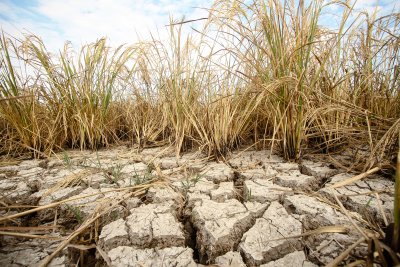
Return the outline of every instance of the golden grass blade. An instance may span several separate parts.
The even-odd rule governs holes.
[[[109,211],[123,201],[128,198],[133,196],[137,196],[145,192],[145,189],[141,189],[133,193],[129,193],[124,195],[120,200],[116,201],[110,205],[106,205],[109,207],[103,207],[102,211],[97,213],[98,214],[93,214],[92,218],[90,218],[83,223],[80,227],[68,236],[57,248],[53,253],[48,256],[41,262],[39,266],[43,267],[47,266],[56,255],[64,248],[76,237],[84,231],[103,215]]]
[[[331,262],[326,265],[326,267],[333,267],[337,266],[341,263],[342,263],[345,258],[350,254],[352,250],[362,243],[365,242],[366,239],[363,237],[361,237],[361,238],[349,247],[344,251],[337,257]]]
[[[377,204],[382,217],[384,222],[385,226],[388,226],[389,225],[386,215],[382,206],[380,198],[378,193],[374,193],[375,196],[377,200]]]
[[[358,231],[364,238],[366,240],[368,240],[368,237],[366,233],[355,223],[353,219],[350,215],[347,210],[343,205],[342,203],[338,198],[335,192],[331,189],[331,191],[336,201],[341,209],[341,210],[349,220],[351,223]]]
[[[51,236],[45,235],[26,234],[23,233],[13,232],[0,231],[0,235],[11,236],[15,237],[30,238],[46,239],[57,240],[65,240],[65,238]]]
[[[102,249],[101,248],[100,246],[96,246],[96,248],[100,255],[103,259],[106,262],[107,266],[111,266],[111,261],[106,252]]]
[[[268,240],[268,242],[273,241],[277,241],[289,239],[293,239],[300,238],[308,236],[315,235],[330,233],[348,233],[349,229],[348,227],[344,226],[325,226],[323,227],[318,227],[320,228],[314,230],[310,230],[302,234],[298,235],[291,236],[275,239]]]
[[[38,226],[30,227],[14,226],[10,226],[0,227],[0,231],[35,231],[52,230],[57,229],[61,227],[62,226],[53,225],[55,226]]]
[[[70,247],[81,250],[87,250],[91,249],[96,248],[96,245],[95,244],[89,245],[82,245],[70,244],[66,247]]]
[[[328,187],[333,188],[337,188],[348,185],[364,178],[374,173],[378,172],[381,168],[379,167],[375,167],[365,172],[350,178],[343,180]]]
[[[95,170],[91,169],[83,169],[85,170],[81,170],[77,173],[72,173],[64,178],[52,187],[47,190],[43,195],[43,197],[47,196],[51,194],[56,191],[66,187],[72,187],[80,184],[82,180],[82,179],[88,176],[93,173],[95,173]]]
[[[77,200],[94,196],[101,194],[106,194],[112,192],[113,192],[134,190],[135,189],[140,190],[148,188],[152,184],[143,184],[145,185],[140,185],[128,187],[114,189],[92,194],[84,195],[86,196],[73,197],[60,201],[52,203],[22,212],[7,216],[3,217],[0,217],[0,222],[10,220],[27,215],[32,213],[51,208],[56,207],[62,204]],[[156,183],[158,182],[151,181],[151,183]]]

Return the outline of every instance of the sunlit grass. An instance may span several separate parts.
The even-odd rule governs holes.
[[[394,13],[381,17],[376,14],[356,13],[348,1],[309,1],[308,5],[303,1],[263,1],[217,0],[209,11],[209,16],[201,31],[192,31],[188,36],[182,33],[186,23],[172,20],[168,28],[168,41],[155,38],[116,48],[108,47],[105,38],[84,46],[76,53],[68,44],[57,54],[51,54],[38,36],[30,35],[20,41],[2,32],[0,38],[0,155],[46,157],[54,151],[70,148],[95,149],[128,140],[139,149],[158,144],[168,144],[174,147],[177,155],[191,149],[198,149],[218,159],[225,159],[231,151],[241,146],[270,149],[282,154],[287,160],[299,160],[307,153],[330,153],[350,148],[370,151],[359,164],[350,163],[359,170],[394,168],[394,157],[399,157],[400,113],[400,53],[399,49],[400,13]],[[397,169],[394,212],[395,224],[393,244],[387,244],[394,252],[399,250],[400,200],[399,158],[397,158]],[[323,28],[318,24],[324,11],[329,5],[338,5],[342,11],[338,29]],[[121,170],[117,168],[105,170],[116,181]]]
[[[299,159],[306,151],[329,152],[350,146],[368,147],[371,152],[366,166],[390,162],[396,147],[396,137],[399,133],[400,99],[398,38],[399,34],[399,14],[395,13],[382,17],[360,14],[356,17],[351,5],[339,2],[329,2],[343,7],[342,19],[337,30],[320,27],[319,20],[326,6],[321,1],[312,1],[308,4],[293,5],[291,1],[266,1],[247,3],[240,1],[215,1],[203,29],[184,36],[182,32],[186,24],[171,20],[168,30],[169,41],[152,40],[114,49],[107,46],[105,38],[87,45],[76,53],[67,45],[56,55],[49,53],[38,36],[27,36],[25,40],[19,41],[3,33],[1,40],[0,60],[1,68],[0,85],[0,151],[16,155],[30,151],[36,156],[45,156],[56,150],[73,147],[96,149],[123,140],[128,140],[142,148],[160,141],[174,146],[177,153],[197,147],[211,156],[224,157],[232,150],[242,145],[278,149],[288,159]]]

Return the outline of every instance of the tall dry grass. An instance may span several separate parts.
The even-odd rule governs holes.
[[[160,141],[174,145],[177,154],[187,149],[198,148],[215,157],[223,157],[238,146],[247,145],[277,149],[288,159],[298,159],[306,152],[329,152],[350,146],[367,147],[370,151],[369,166],[391,159],[396,146],[396,137],[399,133],[400,104],[399,59],[399,14],[395,13],[382,17],[372,14],[356,13],[348,2],[333,2],[311,1],[307,6],[303,0],[296,4],[292,1],[215,1],[209,12],[209,17],[201,31],[194,31],[187,36],[182,34],[186,23],[171,20],[168,42],[155,39],[113,49],[108,47],[104,38],[86,46],[76,53],[67,45],[57,56],[49,53],[39,37],[29,36],[21,42],[3,33],[0,39],[0,132],[0,153],[20,154],[30,150],[35,156],[48,155],[54,150],[72,147],[93,149],[127,139],[141,147]],[[330,5],[339,5],[343,11],[337,29],[323,28],[319,22]]]
[[[269,1],[255,1],[250,4],[239,1],[217,1],[213,7],[211,28],[217,26],[219,31],[225,33],[224,43],[239,65],[236,70],[247,82],[248,87],[253,88],[261,99],[256,109],[257,125],[262,125],[264,132],[269,132],[268,137],[279,146],[286,158],[298,158],[306,147],[313,147],[326,152],[341,146],[345,146],[355,142],[366,142],[372,150],[375,143],[399,117],[399,93],[398,66],[399,62],[398,39],[399,13],[379,18],[369,17],[362,13],[357,19],[351,20],[350,15],[354,13],[353,7],[341,2],[344,9],[338,30],[334,31],[317,25],[322,13],[332,2],[325,5],[320,1],[311,1],[307,7],[302,0],[296,6],[293,1]]]

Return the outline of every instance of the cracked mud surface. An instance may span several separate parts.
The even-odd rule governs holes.
[[[147,183],[157,178],[164,182],[147,189],[142,195],[125,199],[101,217],[96,226],[78,241],[64,248],[53,260],[49,266],[72,266],[78,262],[80,254],[85,254],[84,266],[201,266],[211,264],[223,266],[322,266],[328,263],[360,238],[360,233],[354,227],[347,216],[351,216],[354,224],[365,228],[368,221],[373,219],[382,225],[392,222],[393,193],[394,183],[389,179],[375,175],[345,186],[332,189],[331,186],[355,175],[331,168],[323,162],[304,161],[299,164],[286,161],[268,151],[253,151],[235,152],[227,162],[208,161],[200,152],[186,153],[177,159],[171,151],[164,147],[145,149],[140,153],[124,147],[98,151],[69,151],[47,160],[27,160],[0,166],[0,192],[2,207],[0,214],[2,218],[26,210],[27,206],[48,205],[71,198],[75,200],[22,217],[0,222],[4,231],[14,232],[25,227],[25,233],[47,236],[43,239],[0,235],[0,266],[36,266],[56,249],[61,239],[76,230],[82,222],[91,217],[101,203],[112,203],[123,196],[121,189]],[[327,226],[343,226],[347,231],[327,233],[306,234]],[[354,250],[348,259],[365,255],[367,248],[361,246]],[[348,211],[347,215],[336,205],[335,195],[340,199]],[[82,250],[77,249],[78,245],[87,247]],[[92,240],[91,245],[81,240]]]

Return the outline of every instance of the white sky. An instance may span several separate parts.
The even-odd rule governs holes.
[[[6,33],[17,37],[24,33],[31,32],[41,37],[49,50],[55,52],[62,48],[65,41],[71,41],[75,48],[79,48],[82,44],[86,44],[104,36],[108,37],[111,45],[131,44],[138,40],[138,34],[142,40],[149,37],[149,31],[158,36],[157,29],[162,39],[167,33],[165,26],[169,21],[169,16],[173,15],[175,19],[180,19],[184,15],[187,20],[207,17],[207,11],[203,8],[209,8],[213,0],[13,0],[0,0],[0,26]],[[384,14],[390,12],[394,9],[399,12],[399,4],[395,5],[396,0],[357,0],[356,10],[365,10],[371,12],[378,6]],[[335,8],[331,7],[331,17],[328,11],[322,19],[321,23],[328,24],[334,19]],[[184,26],[188,32],[191,27],[199,27],[202,23],[191,23]]]
[[[207,11],[203,9],[211,7],[211,2],[206,0],[86,0],[37,0],[33,1],[25,0],[8,1],[0,0],[0,26],[7,33],[13,36],[19,36],[23,33],[31,32],[41,37],[49,50],[56,51],[62,48],[65,41],[71,41],[74,47],[79,47],[83,44],[89,43],[106,36],[112,45],[131,44],[138,40],[138,34],[141,39],[149,38],[149,32],[155,35],[161,34],[161,38],[167,34],[165,25],[169,24],[170,14],[177,20],[185,16],[185,20],[202,18],[207,16]],[[197,26],[192,23],[184,27],[189,31],[191,26]]]

